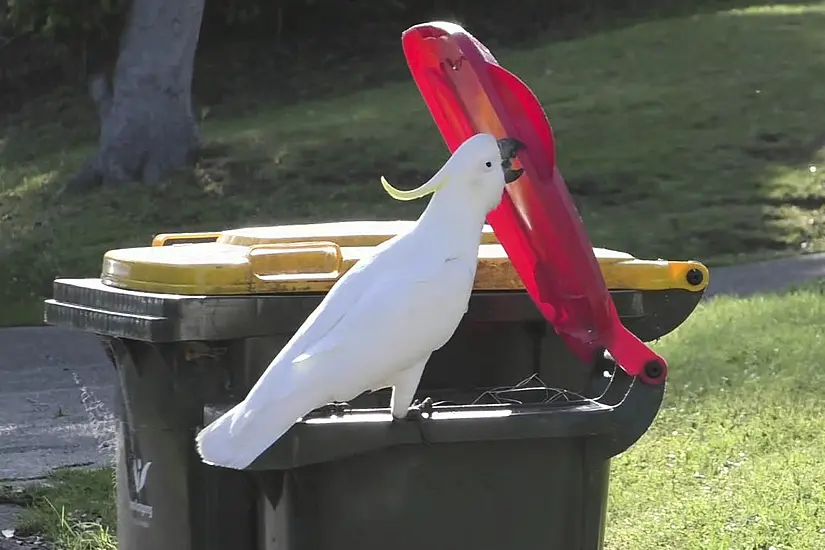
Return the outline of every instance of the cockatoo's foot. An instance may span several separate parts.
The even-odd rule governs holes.
[[[417,398],[410,407],[407,418],[413,419],[430,418],[432,415],[434,408],[434,403],[431,397],[427,397],[420,401]]]
[[[306,416],[309,418],[316,417],[329,417],[342,416],[352,408],[347,402],[336,402],[334,403],[327,404],[314,410]]]
[[[418,428],[421,440],[424,444],[429,445],[430,443],[427,438],[424,428],[425,423],[422,420],[431,418],[433,413],[434,405],[432,398],[428,397],[420,401],[416,399],[409,408],[406,419],[409,420],[415,421]]]

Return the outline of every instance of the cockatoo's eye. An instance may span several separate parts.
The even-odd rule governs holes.
[[[488,160],[485,164],[485,167],[488,169],[492,168],[493,163],[489,161]]]

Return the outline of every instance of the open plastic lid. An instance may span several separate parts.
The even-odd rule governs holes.
[[[517,154],[525,173],[507,188],[500,206],[488,216],[488,220],[527,290],[543,314],[572,350],[588,365],[607,350],[622,368],[650,383],[662,383],[666,375],[666,362],[626,329],[620,321],[583,224],[556,165],[553,134],[545,113],[531,90],[517,77],[500,66],[490,51],[462,27],[448,22],[432,22],[412,27],[402,34],[403,49],[413,77],[450,151],[454,151],[467,139],[477,133],[491,133],[497,138],[514,137],[527,146]]]

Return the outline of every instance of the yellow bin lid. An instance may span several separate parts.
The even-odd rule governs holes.
[[[323,292],[329,290],[338,278],[375,246],[410,227],[411,221],[364,221],[247,228],[218,232],[165,234],[156,236],[151,247],[110,250],[104,255],[101,277],[103,283],[120,288],[147,292],[192,295],[231,295],[267,293]],[[627,253],[594,248],[609,289],[659,290],[680,288],[701,292],[708,284],[708,269],[699,262],[640,261]],[[523,285],[490,227],[484,226],[475,285],[475,290],[521,290]],[[703,275],[701,284],[691,285],[686,274],[692,269],[699,270]]]

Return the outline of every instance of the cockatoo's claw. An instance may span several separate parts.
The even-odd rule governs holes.
[[[434,408],[433,398],[427,397],[420,401],[416,399],[410,407],[408,414],[409,419],[431,418]]]
[[[421,440],[424,444],[429,445],[430,443],[427,438],[424,429],[424,423],[420,420],[431,418],[433,413],[434,405],[432,398],[428,397],[420,401],[416,399],[410,407],[406,419],[415,421],[418,428]]]
[[[327,404],[314,410],[306,416],[309,418],[316,417],[329,417],[342,416],[352,408],[347,402],[337,402],[333,403]]]

